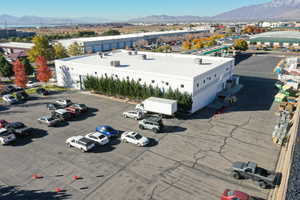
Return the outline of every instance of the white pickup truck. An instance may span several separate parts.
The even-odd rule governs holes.
[[[134,107],[138,110],[142,110],[144,112],[148,112],[160,114],[169,116],[173,116],[177,111],[177,101],[168,99],[154,97],[150,97],[142,102],[141,104],[136,105],[136,107]]]

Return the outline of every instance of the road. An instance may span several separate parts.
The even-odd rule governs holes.
[[[275,93],[272,69],[279,58],[267,57],[251,57],[239,63],[236,73],[242,76],[240,81],[246,87],[239,93],[237,105],[227,109],[221,115],[213,116],[214,110],[204,109],[196,113],[186,120],[178,119],[165,119],[166,133],[156,134],[146,130],[139,131],[137,121],[122,118],[121,113],[126,110],[134,108],[134,105],[105,98],[78,92],[58,93],[45,98],[40,97],[26,103],[10,107],[0,112],[0,118],[10,121],[22,121],[26,124],[39,129],[35,135],[26,139],[20,139],[15,144],[0,147],[0,187],[1,199],[7,200],[20,199],[28,199],[119,200],[218,200],[222,192],[227,188],[241,190],[258,197],[266,198],[269,191],[261,189],[251,181],[245,180],[234,180],[230,175],[229,169],[233,161],[253,161],[268,169],[275,169],[280,148],[272,143],[271,136],[276,120],[275,111],[277,106],[273,104],[273,97]],[[112,141],[106,147],[98,147],[89,153],[82,153],[75,149],[70,149],[65,146],[65,140],[69,137],[75,135],[83,135],[95,130],[96,125],[108,124],[122,131],[135,130],[152,139],[151,144],[144,148],[122,143],[117,139]],[[76,102],[84,103],[91,107],[89,114],[56,128],[49,128],[37,123],[37,118],[48,113],[44,104],[63,97],[69,98]],[[32,174],[42,175],[42,179],[31,179]],[[74,175],[83,177],[79,180],[71,180]],[[58,193],[54,191],[58,187],[64,191]]]

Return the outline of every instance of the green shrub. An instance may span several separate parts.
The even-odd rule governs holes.
[[[170,99],[177,100],[178,104],[178,110],[181,112],[189,112],[192,107],[192,96],[187,93],[181,93],[178,89],[174,90],[170,87],[168,90],[163,92],[158,86],[154,87],[152,85],[140,84],[140,82],[132,80],[131,81],[127,80],[123,80],[117,79],[110,77],[101,77],[87,76],[84,82],[84,86],[86,90],[91,90],[96,92],[96,93],[124,98],[128,98],[134,100],[142,100],[151,97],[157,97]]]

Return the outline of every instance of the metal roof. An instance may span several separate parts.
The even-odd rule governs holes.
[[[300,32],[298,31],[277,31],[273,32],[267,32],[255,35],[250,38],[250,42],[269,42],[294,43],[300,43]]]

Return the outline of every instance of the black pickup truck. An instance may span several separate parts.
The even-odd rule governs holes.
[[[33,128],[29,127],[27,127],[24,123],[20,122],[13,122],[9,123],[4,127],[8,130],[10,130],[18,136],[26,136],[30,135],[33,131]]]
[[[234,162],[232,166],[232,174],[233,178],[238,179],[250,179],[258,183],[259,187],[264,188],[262,189],[273,188],[280,184],[281,175],[278,173],[271,171],[258,167],[256,163],[250,162],[245,163],[243,162]]]

